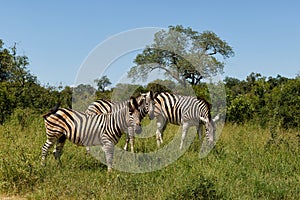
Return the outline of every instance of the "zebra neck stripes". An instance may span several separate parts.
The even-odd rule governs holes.
[[[87,114],[92,115],[106,113],[114,112],[117,110],[122,108],[128,104],[129,100],[120,102],[112,102],[107,100],[101,99],[99,99],[89,105],[87,110],[86,111]],[[148,113],[150,119],[154,119],[154,101],[153,94],[151,91],[146,93],[142,93],[136,98],[140,113],[140,117],[141,121]],[[127,150],[129,141],[131,144],[131,152],[134,152],[133,146],[134,140],[134,134],[132,133],[128,133],[128,131],[124,131],[126,132],[126,143],[124,147],[125,150]],[[89,152],[89,147],[87,147],[87,152]]]
[[[102,99],[98,99],[90,104],[85,112],[85,113],[90,115],[108,113],[114,112],[122,108],[128,104],[129,100],[118,102],[113,102],[109,100]],[[147,93],[143,93],[137,97],[136,98],[137,103],[139,108],[140,114],[141,119],[143,119],[148,113],[150,118],[153,118],[153,110],[154,108],[153,95],[152,91]]]

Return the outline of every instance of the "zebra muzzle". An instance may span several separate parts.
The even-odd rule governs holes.
[[[148,114],[149,119],[152,120],[154,119],[154,114]]]
[[[141,126],[138,126],[134,127],[134,132],[138,134],[139,134],[143,131],[142,130]]]

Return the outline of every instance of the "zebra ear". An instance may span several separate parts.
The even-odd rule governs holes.
[[[138,104],[135,98],[134,97],[130,97],[130,101],[128,103],[129,108],[129,112],[134,112],[134,110],[138,109]]]
[[[145,97],[146,97],[146,94],[144,93],[140,93],[140,96]]]
[[[155,99],[160,93],[159,92],[155,92],[153,95],[153,99]]]
[[[148,92],[151,100],[154,100],[154,96],[152,91],[150,91]]]

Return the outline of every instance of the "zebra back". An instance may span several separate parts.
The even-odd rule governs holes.
[[[85,146],[98,145],[100,141],[99,140],[101,136],[105,136],[111,139],[115,143],[117,143],[122,134],[128,127],[132,126],[132,123],[138,120],[132,118],[129,114],[129,110],[128,106],[127,106],[108,114],[92,115],[87,115],[83,113],[73,110],[66,108],[60,108],[54,113],[44,115],[46,130],[47,128],[47,137],[50,138],[55,139],[60,137],[60,135],[65,135],[71,142],[80,146]]]
[[[99,99],[90,104],[85,112],[86,114],[90,115],[108,113],[115,112],[120,109],[128,105],[129,100],[127,100],[119,102],[114,102],[107,100],[103,99]],[[154,108],[150,107],[153,105],[153,96],[152,92],[147,92],[149,93],[143,93],[137,97],[136,98],[136,99],[140,113],[140,116],[142,120],[148,113],[153,111]]]
[[[155,103],[155,107],[154,112],[155,117],[159,116],[163,116],[168,122],[173,124],[180,125],[183,119],[185,120],[192,119],[198,119],[206,122],[211,120],[210,108],[211,108],[210,104],[204,99],[197,99],[196,97],[188,96],[183,96],[170,93],[167,92],[157,93],[154,99]]]
[[[113,103],[111,101],[103,99],[100,99],[95,101],[90,104],[85,112],[86,114],[90,115],[101,114],[110,113],[112,111],[112,107]]]

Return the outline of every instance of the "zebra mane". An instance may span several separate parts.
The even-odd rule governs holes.
[[[211,103],[209,103],[206,99],[199,97],[196,98],[200,101],[203,101],[208,107],[210,110],[212,107]]]
[[[209,103],[206,99],[199,97],[197,97],[197,100],[202,102],[207,106],[209,110],[208,115],[209,120],[212,120],[211,111],[212,107],[211,103]]]
[[[155,92],[153,95],[153,99],[155,99],[160,95],[165,94],[169,94],[173,96],[177,96],[179,95],[169,92],[164,92],[166,91],[162,92]]]
[[[137,109],[137,111],[139,106],[137,101],[136,98],[135,98],[131,96],[128,102],[129,112],[133,112],[136,108]]]

